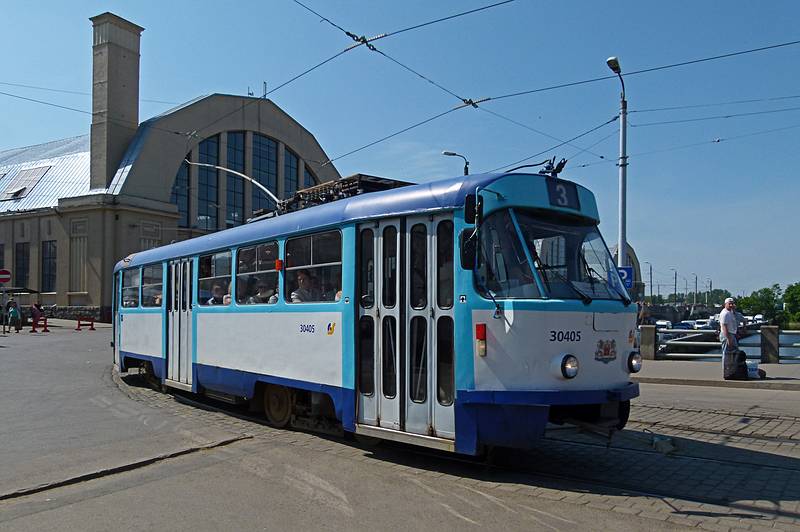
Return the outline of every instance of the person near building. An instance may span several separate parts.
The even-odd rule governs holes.
[[[22,328],[22,323],[21,314],[20,310],[16,301],[12,299],[8,302],[7,307],[7,312],[10,325],[15,328],[15,332],[18,333]]]
[[[726,360],[738,349],[738,344],[736,335],[738,328],[738,323],[735,310],[735,300],[729,296],[724,302],[724,308],[720,313],[719,317],[720,331],[719,338],[722,345],[722,363],[724,368]]]
[[[43,315],[41,306],[38,302],[31,305],[31,312],[32,328],[30,332],[36,331],[39,326],[39,322]]]

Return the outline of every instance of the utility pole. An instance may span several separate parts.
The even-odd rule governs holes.
[[[693,273],[693,274],[695,278],[695,288],[693,298],[693,305],[696,305],[697,303],[698,282],[698,277],[696,273]]]
[[[645,264],[648,264],[649,268],[649,272],[650,294],[650,303],[654,305],[653,294],[653,288],[652,269],[652,265],[649,261],[644,261]]]

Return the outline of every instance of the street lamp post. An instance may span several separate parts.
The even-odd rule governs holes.
[[[693,276],[694,274],[695,282],[695,288],[693,298],[693,305],[696,305],[697,303],[698,280],[698,277],[696,273],[692,273]]]
[[[625,266],[624,259],[627,249],[626,232],[626,192],[627,164],[626,143],[627,117],[627,105],[624,82],[621,72],[621,68],[617,57],[612,56],[607,59],[607,66],[619,77],[622,88],[620,104],[620,150],[618,166],[619,166],[619,227],[618,250],[618,266],[622,267]]]
[[[653,297],[653,290],[652,269],[652,265],[649,261],[644,261],[645,264],[648,264],[649,268],[649,272],[650,294],[650,301],[651,305],[654,304]]]
[[[669,269],[674,272],[674,290],[673,295],[674,305],[677,306],[677,271],[674,267]]]
[[[452,156],[461,157],[464,161],[465,162],[464,167],[464,176],[469,175],[469,162],[466,158],[466,157],[462,155],[455,152],[449,151],[444,151],[443,150],[442,155],[447,156]]]

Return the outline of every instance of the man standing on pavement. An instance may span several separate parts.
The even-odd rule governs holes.
[[[734,352],[738,349],[738,343],[736,337],[738,326],[738,322],[735,311],[735,302],[733,298],[729,297],[724,300],[724,308],[719,315],[720,331],[719,339],[722,344],[722,354],[723,372],[727,358],[732,357]]]

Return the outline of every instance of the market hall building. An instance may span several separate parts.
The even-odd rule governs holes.
[[[12,270],[12,287],[26,287],[38,293],[16,297],[22,306],[38,301],[45,307],[57,306],[48,315],[68,317],[87,316],[109,320],[112,301],[112,273],[118,260],[138,251],[240,225],[255,213],[273,206],[266,194],[239,176],[207,167],[190,166],[186,161],[222,166],[246,174],[282,198],[289,198],[300,188],[341,178],[333,164],[321,164],[329,159],[313,135],[268,99],[216,94],[200,97],[139,124],[139,47],[142,28],[109,12],[93,17],[93,48],[92,124],[90,134],[0,152],[0,268]]]

